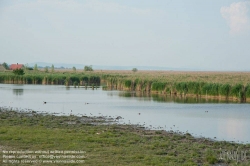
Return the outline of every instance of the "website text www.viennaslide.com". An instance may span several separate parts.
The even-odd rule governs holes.
[[[38,163],[42,164],[42,163],[46,164],[51,163],[84,163],[86,158],[86,151],[73,151],[63,150],[65,151],[59,150],[53,150],[41,151],[43,150],[33,151],[28,150],[26,151],[7,151],[3,150],[2,153],[2,163],[5,164],[27,164],[29,163],[34,164]]]

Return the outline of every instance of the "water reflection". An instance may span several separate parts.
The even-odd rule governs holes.
[[[91,88],[85,89],[85,87],[75,88],[56,85],[22,85],[0,84],[0,94],[3,96],[0,101],[0,106],[17,108],[32,109],[41,112],[55,112],[62,115],[69,115],[73,113],[78,116],[99,116],[101,115],[115,118],[119,116],[125,119],[120,119],[119,122],[129,124],[142,124],[151,129],[160,129],[187,132],[195,136],[202,136],[212,138],[216,138],[216,140],[239,141],[246,142],[250,140],[250,134],[249,130],[250,124],[250,104],[232,104],[222,100],[204,99],[192,97],[185,98],[180,96],[174,96],[155,94],[145,94],[133,92],[109,91],[104,91],[99,88],[98,90],[92,90]],[[43,101],[47,101],[46,105]],[[17,97],[14,95],[20,95]]]
[[[154,94],[151,96],[153,101],[163,102],[167,102],[184,103],[192,103],[190,104],[199,103],[228,103],[230,102],[226,100],[222,100],[210,98],[206,99],[207,98],[195,97],[190,96],[188,97],[176,96],[175,94],[174,96],[168,95],[164,95]]]
[[[119,96],[122,97],[135,97],[139,99],[143,98],[146,99],[159,102],[164,102],[173,103],[171,102],[178,103],[188,103],[192,104],[197,103],[237,103],[237,101],[231,101],[223,99],[207,98],[207,99],[205,98],[193,96],[186,96],[186,97],[179,95],[171,95],[155,94],[145,93],[127,92],[119,92]]]
[[[239,142],[239,138],[243,138],[245,137],[248,130],[245,126],[244,122],[242,122],[237,119],[228,119],[224,120],[221,120],[218,124],[218,135],[219,137],[223,137],[227,139],[229,138],[233,138],[234,139],[233,141]]]
[[[13,94],[17,95],[18,96],[23,95],[23,89],[13,89]]]

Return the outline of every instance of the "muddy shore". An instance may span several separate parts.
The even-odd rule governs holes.
[[[47,113],[40,113],[33,110],[25,111],[6,108],[0,108],[0,150],[51,150],[55,149],[62,150],[86,150],[87,156],[84,160],[84,165],[214,165],[218,164],[229,165],[234,165],[238,162],[238,165],[250,165],[249,159],[250,144],[238,144],[234,142],[216,141],[205,138],[195,138],[186,132],[185,134],[172,131],[152,130],[145,129],[143,126],[133,125],[122,125],[117,123],[121,117],[112,118],[99,116],[99,117],[76,116],[72,115],[66,116],[60,116]],[[222,156],[223,152],[233,152],[237,150],[240,152],[244,151],[248,152],[246,157],[239,161],[227,157],[226,155]],[[78,164],[63,164],[66,165],[80,165]]]

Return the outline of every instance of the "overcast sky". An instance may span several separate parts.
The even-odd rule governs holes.
[[[224,0],[112,0],[0,0],[0,62],[15,63],[49,62],[52,63],[70,63],[91,65],[126,66],[153,66],[209,70],[250,70],[250,1]]]

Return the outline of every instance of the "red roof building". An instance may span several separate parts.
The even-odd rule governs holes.
[[[9,68],[11,70],[20,69],[25,65],[21,64],[17,64],[19,63],[15,64],[11,64]]]

